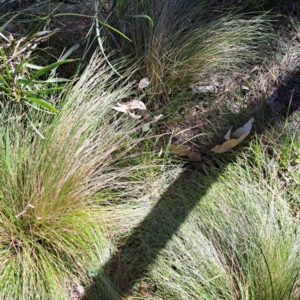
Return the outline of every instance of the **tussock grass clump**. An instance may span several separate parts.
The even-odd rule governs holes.
[[[40,130],[46,139],[39,138],[30,127],[26,129],[16,120],[11,121],[7,128],[7,122],[3,122],[1,128],[2,134],[5,138],[1,140],[0,177],[0,278],[1,299],[65,299],[64,283],[70,280],[78,282],[85,279],[87,270],[97,258],[97,263],[104,260],[108,242],[101,231],[101,216],[97,211],[97,204],[112,202],[111,194],[106,191],[113,190],[114,197],[118,197],[117,191],[126,189],[127,195],[135,189],[135,182],[130,183],[134,167],[129,168],[124,156],[139,139],[130,139],[136,125],[125,117],[117,117],[111,106],[128,96],[129,88],[121,84],[116,89],[117,82],[105,68],[102,60],[95,56],[88,68],[70,91],[66,95],[60,112],[50,119],[44,116],[40,118]],[[122,159],[122,169],[118,168],[118,163]],[[136,183],[139,177],[135,175],[134,179]],[[105,190],[103,198],[98,197]]]
[[[167,295],[172,295],[179,299],[299,299],[299,256],[300,252],[299,217],[299,205],[297,214],[292,199],[299,198],[299,189],[293,189],[292,186],[299,184],[299,176],[291,174],[296,172],[291,167],[283,172],[281,161],[286,161],[286,149],[295,156],[296,142],[293,135],[289,135],[289,139],[281,136],[281,141],[277,141],[277,150],[270,156],[261,140],[258,145],[255,141],[250,148],[250,156],[240,158],[223,173],[215,183],[211,185],[214,176],[219,176],[213,172],[207,177],[201,175],[190,184],[195,188],[178,193],[186,196],[180,200],[186,205],[195,197],[199,197],[199,203],[192,212],[168,246],[159,257],[151,274],[160,288],[158,294],[163,298]],[[249,164],[250,157],[255,159],[256,164]],[[199,192],[207,189],[209,185],[208,193],[204,195]],[[185,189],[184,185],[178,189]]]
[[[234,9],[222,11],[221,6],[217,9],[217,3],[213,8],[210,1],[187,1],[178,0],[174,1],[142,1],[137,4],[130,3],[126,8],[121,19],[111,20],[118,28],[128,35],[132,42],[124,41],[120,42],[123,53],[128,54],[134,53],[135,57],[141,61],[141,76],[146,76],[151,80],[152,94],[156,100],[166,100],[166,95],[177,93],[187,89],[194,83],[208,83],[218,74],[225,72],[229,74],[245,66],[250,62],[263,60],[264,56],[272,50],[270,43],[276,38],[273,32],[271,18],[267,16],[250,17],[246,14],[237,13]],[[143,14],[149,16],[153,22],[141,17],[130,17]]]
[[[199,197],[199,202],[179,231],[158,258],[150,274],[150,281],[159,288],[155,294],[165,299],[170,295],[178,299],[299,299],[299,256],[300,252],[299,237],[299,218],[295,218],[291,212],[289,187],[284,185],[278,173],[280,162],[264,156],[261,147],[260,162],[264,166],[264,170],[249,166],[246,159],[240,159],[233,165],[229,166],[225,173],[214,183],[210,186],[213,174],[208,177],[196,176],[194,181],[188,186],[189,190],[183,184],[179,189],[181,194],[179,211],[195,197]],[[210,185],[207,194],[203,195],[200,190],[205,190]],[[158,244],[161,237],[156,236]]]

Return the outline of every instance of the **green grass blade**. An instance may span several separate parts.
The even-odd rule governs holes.
[[[38,66],[30,63],[29,62],[26,66],[31,69],[39,70],[43,68],[42,66]]]
[[[0,36],[4,39],[9,43],[10,42],[0,31]]]
[[[31,121],[27,116],[27,118],[34,131],[43,139],[45,139],[45,138],[40,132],[37,128]]]
[[[124,11],[125,5],[125,0],[120,0],[120,15],[122,15]]]
[[[49,103],[43,99],[40,98],[35,96],[35,95],[30,96],[32,97],[26,97],[26,100],[33,102],[39,105],[44,108],[53,112],[58,112],[58,110]]]
[[[64,87],[65,86],[57,86],[59,87],[54,87],[46,89],[39,89],[38,92],[42,94],[50,94],[57,91],[61,91]]]
[[[6,87],[10,88],[10,87],[6,80],[5,79],[1,74],[0,77],[0,82],[2,82]]]
[[[61,78],[50,78],[46,80],[42,81],[43,80],[34,80],[30,82],[29,80],[19,78],[18,80],[17,78],[17,83],[26,85],[30,83],[39,84],[44,85],[42,84],[49,83],[56,83],[67,82],[71,81],[69,79]]]
[[[102,25],[115,32],[120,35],[124,38],[131,42],[133,41],[124,34],[122,32],[111,26],[106,23],[103,22],[97,19],[97,23],[98,22]]]
[[[137,18],[143,18],[147,19],[152,27],[154,26],[153,20],[147,15],[139,14],[141,15],[133,15],[130,17]]]
[[[100,34],[100,30],[101,31],[99,26],[99,22],[96,22],[96,30],[98,43],[101,51],[104,57],[104,58],[110,67],[116,74],[122,78],[123,78],[121,74],[119,74],[119,73],[113,66],[109,61],[105,53],[103,45]]]
[[[68,57],[82,45],[83,41],[81,41],[77,43],[70,48],[59,60],[60,61],[66,60]],[[55,67],[51,72],[51,73],[50,77],[54,77],[57,69],[57,67]]]
[[[12,91],[8,88],[6,88],[2,86],[0,86],[0,91],[2,91],[6,93],[6,94],[10,94],[11,92]]]
[[[39,22],[37,26],[36,24],[36,28],[35,26],[32,31],[28,34],[27,38],[25,39],[23,43],[25,44],[33,38],[34,36],[39,30],[46,22],[48,19],[49,18],[44,18],[40,23]]]
[[[21,13],[19,13],[15,15],[11,18],[5,23],[0,27],[0,33],[2,33],[5,29],[8,24],[15,18]]]
[[[23,61],[17,65],[17,66],[14,71],[12,75],[14,77],[18,74],[20,69],[21,69],[24,64],[26,64],[26,60]]]
[[[6,56],[3,50],[0,47],[0,52],[2,59],[6,72],[6,76],[7,76],[10,81],[12,78],[11,74],[10,69],[7,63]]]
[[[8,127],[6,131],[5,144],[5,161],[8,169],[11,174],[12,172],[10,156],[10,140],[9,135],[9,131]]]
[[[25,91],[22,92],[27,96],[31,97],[34,96],[32,95],[37,96],[37,94],[50,94],[57,91],[61,91],[64,87],[63,85],[61,86],[53,87],[45,89],[39,89],[33,92]]]

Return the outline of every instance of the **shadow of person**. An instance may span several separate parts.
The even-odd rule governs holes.
[[[106,300],[121,299],[130,293],[135,285],[140,283],[147,274],[163,249],[165,249],[168,243],[178,231],[180,227],[185,221],[193,209],[199,204],[215,181],[221,176],[227,164],[236,160],[237,156],[233,150],[229,156],[231,160],[229,162],[227,156],[225,162],[222,162],[222,154],[206,154],[207,162],[214,163],[214,169],[220,170],[214,176],[209,176],[210,180],[206,180],[205,184],[200,181],[209,169],[209,164],[204,164],[203,168],[198,172],[187,169],[171,184],[142,222],[135,227],[117,252],[111,256],[109,260],[101,269],[86,292],[87,299],[102,299]],[[281,83],[263,103],[258,103],[259,109],[254,109],[256,121],[256,129],[261,133],[263,132],[262,128],[269,128],[276,125],[281,122],[293,113],[298,112],[300,107],[300,72],[295,72],[291,76]],[[245,146],[252,139],[248,138],[242,145]],[[244,120],[248,120],[249,116],[244,116]],[[169,261],[172,265],[172,257],[170,256]],[[156,287],[151,287],[154,292]],[[211,145],[206,145],[210,149]]]

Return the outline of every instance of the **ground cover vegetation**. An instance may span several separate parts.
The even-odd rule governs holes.
[[[300,299],[300,240],[299,229],[300,131],[300,50],[299,4],[294,1],[181,1],[125,1],[94,1],[5,1],[0,4],[0,223],[0,299],[211,299]],[[221,154],[211,150],[223,144]]]

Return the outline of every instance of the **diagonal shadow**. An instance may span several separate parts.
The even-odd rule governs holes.
[[[157,203],[141,223],[132,230],[131,234],[127,237],[119,251],[113,255],[93,280],[93,282],[86,292],[86,298],[91,300],[98,299],[108,300],[121,299],[130,293],[135,285],[143,280],[160,253],[185,221],[189,214],[205,195],[210,187],[218,178],[222,173],[222,167],[220,170],[219,175],[206,185],[198,184],[199,173],[191,170],[187,170],[180,175],[169,187],[167,191],[163,194]],[[260,121],[262,126],[256,126],[256,132],[263,132],[264,128],[270,128],[281,122],[293,113],[300,110],[300,71],[295,72],[288,79],[282,80],[280,84],[263,103],[258,103],[258,109],[253,110],[258,124]],[[231,158],[231,162],[235,161],[237,155],[232,154]],[[233,118],[240,117],[233,114]],[[192,192],[188,187],[192,185]],[[264,114],[261,114],[261,110],[264,110]],[[170,264],[172,261],[172,257],[170,257]],[[182,199],[189,199],[183,202]],[[226,159],[228,165],[228,155]],[[226,163],[222,166],[226,168]],[[155,291],[155,286],[151,288]],[[205,168],[200,171],[204,172]]]

